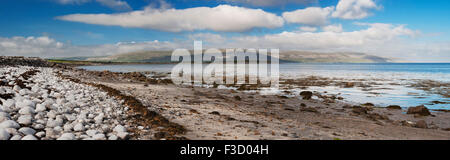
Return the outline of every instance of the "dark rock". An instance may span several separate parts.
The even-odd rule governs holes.
[[[401,106],[395,105],[391,105],[386,107],[388,109],[397,110],[401,110],[402,109]]]
[[[372,120],[374,121],[379,120],[389,120],[389,118],[387,116],[376,113],[369,113],[367,117]]]
[[[236,95],[237,96],[234,96],[235,99],[239,101],[241,101],[241,97]]]
[[[209,114],[216,115],[220,115],[220,113],[216,111],[212,111],[214,112],[210,112]]]
[[[408,108],[407,114],[416,114],[422,116],[427,116],[431,115],[430,111],[426,107],[422,105],[423,106],[412,107]]]
[[[368,109],[364,107],[358,106],[353,106],[352,112],[358,114],[367,114],[368,113]]]
[[[304,100],[310,100],[312,98],[313,94],[311,91],[303,91],[299,94],[303,97]]]
[[[427,129],[428,127],[427,123],[423,120],[421,120],[417,122],[416,123],[414,127],[418,128],[422,128]]]
[[[310,107],[304,107],[299,110],[305,112],[319,113],[317,109]]]

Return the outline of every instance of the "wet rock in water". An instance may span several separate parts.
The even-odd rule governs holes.
[[[299,94],[303,97],[304,100],[310,100],[312,98],[313,94],[311,91],[303,91]]]
[[[376,106],[372,103],[366,103],[362,105],[365,106],[373,107]]]
[[[347,82],[346,84],[345,82],[344,88],[352,88],[356,85],[355,84],[354,82]]]
[[[353,106],[352,112],[358,114],[367,114],[368,113],[368,109],[364,107],[358,106]]]
[[[431,115],[430,110],[429,112],[428,108],[423,105],[422,106],[412,107],[408,108],[407,114],[415,114],[423,116],[427,116]]]
[[[421,120],[417,122],[415,122],[417,123],[413,126],[417,128],[422,128],[427,129],[428,127],[427,123],[425,122],[427,121]]]
[[[402,110],[401,106],[397,105],[391,105],[386,107],[387,109],[396,110]]]

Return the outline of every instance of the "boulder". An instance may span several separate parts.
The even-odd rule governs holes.
[[[361,114],[359,115],[363,114],[367,114],[368,113],[368,109],[365,107],[357,106],[353,106],[352,112],[357,114]]]
[[[425,122],[427,121],[421,120],[415,123],[417,124],[413,125],[417,128],[422,128],[427,129],[428,127],[427,123]]]
[[[427,116],[431,115],[430,110],[429,112],[428,108],[423,105],[422,106],[412,107],[408,108],[407,114],[415,114],[423,116]]]
[[[299,94],[303,97],[304,100],[310,100],[312,98],[313,94],[311,91],[303,91]]]
[[[396,110],[402,110],[401,106],[397,105],[390,105],[386,107],[387,109]]]

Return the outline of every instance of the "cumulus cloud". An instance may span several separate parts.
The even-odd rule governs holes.
[[[94,1],[102,5],[110,8],[116,10],[130,10],[132,9],[130,5],[125,1],[121,0],[57,0],[55,1],[61,4],[82,4]]]
[[[19,56],[62,57],[87,56],[104,56],[138,51],[151,50],[172,50],[178,48],[183,48],[192,49],[194,40],[203,40],[205,48],[278,48],[283,51],[288,50],[299,50],[325,52],[361,52],[380,56],[397,58],[408,61],[425,62],[446,62],[450,61],[449,55],[450,51],[450,42],[434,43],[429,43],[414,39],[420,33],[410,29],[403,25],[397,25],[377,23],[372,24],[362,23],[355,23],[356,25],[365,26],[365,29],[345,32],[340,25],[331,25],[322,28],[325,32],[311,32],[307,31],[301,32],[297,31],[263,35],[259,36],[242,36],[228,37],[221,34],[209,33],[202,33],[187,35],[185,40],[173,41],[126,42],[110,44],[83,46],[74,45],[60,42],[46,36],[38,37],[18,37],[4,38],[0,37],[0,55]],[[305,28],[303,29],[312,31],[315,27]]]
[[[16,36],[18,37],[6,38],[0,37],[0,56],[17,56],[40,57],[48,58],[49,57],[64,57],[87,56],[101,56],[132,52],[146,50],[166,50],[187,46],[181,46],[177,43],[164,41],[164,42],[157,41],[141,42],[137,43],[133,42],[112,44],[97,45],[87,46],[80,46],[62,43],[55,40],[46,36],[38,37],[24,37]]]
[[[301,31],[308,32],[314,32],[318,30],[316,29],[318,28],[314,27],[303,26],[299,28]]]
[[[328,18],[331,13],[334,9],[334,7],[328,7],[324,8],[316,7],[308,7],[310,8],[295,10],[297,11],[288,12],[284,12],[282,15],[285,20],[290,23],[297,23],[309,25],[315,25],[317,26],[324,25],[328,22]]]
[[[322,30],[325,32],[334,32],[338,33],[343,32],[343,29],[341,24],[337,24],[333,25],[329,25],[322,27]]]
[[[254,6],[260,6],[264,7],[273,6],[282,6],[288,4],[305,4],[303,5],[309,4],[316,3],[319,1],[317,0],[221,0],[226,2],[233,3],[246,4]]]
[[[374,24],[357,24],[368,26],[368,28],[366,29],[349,32],[319,32],[315,33],[307,32],[284,32],[277,34],[271,34],[263,36],[250,36],[237,38],[238,42],[237,44],[246,44],[259,47],[267,46],[276,47],[287,49],[337,49],[341,48],[343,49],[362,46],[373,45],[379,45],[402,36],[413,36],[417,34],[417,32],[407,28],[402,25],[397,25],[376,23]]]
[[[332,13],[332,16],[336,18],[347,19],[360,19],[365,18],[370,15],[370,10],[381,8],[381,6],[376,5],[376,3],[372,0],[340,0],[337,5],[336,7],[336,11]]]
[[[212,8],[208,7],[200,7],[184,9],[164,9],[166,10],[148,8],[144,10],[113,14],[74,14],[57,17],[57,19],[68,21],[78,22],[101,25],[129,27],[138,28],[153,29],[172,32],[203,30],[208,30],[228,32],[239,32],[248,30],[259,27],[274,28],[283,26],[284,22],[283,18],[271,13],[266,12],[260,9],[252,9],[241,7],[226,5],[221,5]]]

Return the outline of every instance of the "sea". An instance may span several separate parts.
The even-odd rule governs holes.
[[[450,99],[432,91],[438,90],[450,93],[449,87],[450,81],[450,63],[364,63],[360,64],[356,63],[347,64],[343,63],[335,64],[328,64],[316,63],[312,64],[306,63],[283,63],[279,65],[280,74],[280,78],[287,79],[292,79],[309,77],[313,76],[339,80],[344,81],[359,81],[370,82],[374,84],[370,89],[359,87],[351,87],[347,88],[338,86],[316,86],[300,89],[293,89],[291,93],[296,94],[304,90],[315,91],[325,94],[336,95],[344,98],[344,101],[351,103],[372,103],[380,107],[384,107],[390,105],[399,105],[404,108],[415,106],[424,105],[431,109],[450,109]],[[145,72],[149,71],[160,72],[170,72],[175,64],[129,64],[125,65],[80,66],[84,69],[95,71],[128,72]],[[445,85],[425,91],[411,86],[416,83],[428,80],[435,81]],[[438,101],[438,104],[432,102]]]

